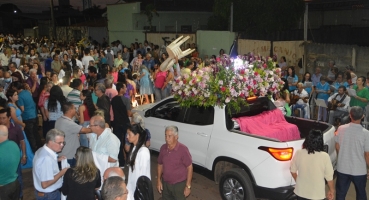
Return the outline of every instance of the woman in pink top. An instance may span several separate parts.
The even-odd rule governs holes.
[[[165,98],[166,98],[167,91],[166,88],[167,83],[166,81],[168,73],[167,71],[161,71],[159,67],[155,72],[153,76],[154,81],[155,97],[156,102],[158,102]]]

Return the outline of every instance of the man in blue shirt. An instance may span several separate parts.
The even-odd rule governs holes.
[[[24,89],[24,87],[22,83],[18,81],[17,81],[13,83],[13,87],[17,90],[18,94],[18,105],[20,108],[22,112],[22,117],[23,121],[26,125],[24,129],[26,135],[30,143],[33,152],[36,152],[37,149],[42,146],[41,138],[39,134],[38,133],[38,124],[36,106],[34,101],[33,100],[32,95],[29,91]]]

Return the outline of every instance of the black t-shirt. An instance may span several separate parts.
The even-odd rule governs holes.
[[[110,102],[109,97],[107,97],[104,93],[99,99],[98,97],[97,103],[98,104],[96,104],[98,108],[103,110],[104,111],[104,115],[105,121],[106,123],[110,124]]]
[[[101,180],[100,171],[98,170],[94,180],[91,182],[87,182],[83,184],[77,183],[73,177],[72,178],[73,171],[72,167],[66,171],[66,172],[63,178],[63,184],[61,188],[62,194],[67,195],[67,199],[70,200],[95,200],[95,198],[94,194],[95,188],[99,188],[101,185]]]
[[[129,99],[123,96],[118,96],[113,97],[111,101],[112,108],[114,115],[114,124],[129,124],[130,122],[127,112],[127,110],[131,110]],[[128,109],[126,105],[128,100]]]

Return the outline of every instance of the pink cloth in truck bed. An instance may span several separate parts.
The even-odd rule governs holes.
[[[245,116],[237,118],[233,118],[240,124],[240,131],[244,132],[265,137],[277,139],[281,141],[288,141],[300,139],[300,134],[297,126],[286,121],[282,113],[279,109],[275,109],[270,111],[265,111],[255,116]]]

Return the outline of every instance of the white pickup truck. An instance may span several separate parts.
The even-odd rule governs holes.
[[[219,189],[222,199],[230,199],[251,200],[257,198],[282,199],[284,200],[294,198],[293,188],[295,183],[290,173],[291,154],[286,161],[280,161],[278,156],[287,156],[292,150],[292,155],[299,149],[301,149],[305,137],[312,128],[321,130],[324,134],[324,138],[325,150],[330,156],[332,163],[335,169],[337,156],[335,149],[334,136],[334,127],[325,123],[293,117],[286,117],[287,122],[297,125],[302,139],[291,141],[280,141],[276,139],[263,137],[242,132],[235,126],[232,117],[247,116],[253,116],[268,110],[276,109],[274,105],[269,99],[264,97],[256,99],[254,102],[250,103],[248,107],[242,108],[240,112],[229,114],[227,108],[213,107],[204,108],[200,107],[192,107],[188,108],[180,107],[178,103],[172,96],[158,103],[140,106],[136,108],[134,112],[140,113],[144,118],[146,128],[150,130],[151,134],[151,144],[150,149],[159,151],[161,146],[165,143],[164,135],[166,126],[171,125],[176,125],[179,129],[179,141],[188,147],[192,156],[193,163],[214,172],[214,180],[219,185]],[[274,150],[278,152],[273,153]]]

